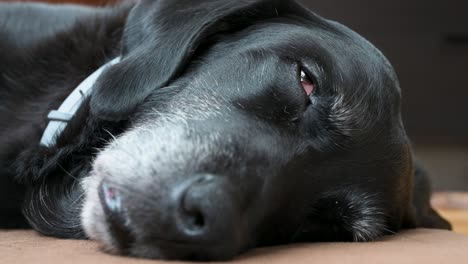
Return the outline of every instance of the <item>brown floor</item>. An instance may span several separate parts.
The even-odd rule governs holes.
[[[404,231],[394,236],[389,236],[377,242],[369,243],[322,243],[291,245],[287,246],[253,250],[228,263],[251,264],[325,263],[331,264],[335,263],[384,264],[391,264],[395,263],[404,264],[423,263],[427,264],[452,263],[465,263],[468,258],[468,236],[442,230],[429,230],[420,229]],[[59,264],[63,263],[72,264],[105,264],[109,263],[136,264],[170,264],[165,262],[118,257],[103,253],[99,244],[92,241],[85,241],[63,240],[41,236],[32,231],[0,231],[0,263],[45,264]],[[468,235],[468,193],[438,193],[434,195],[433,204],[453,225],[456,232]]]
[[[432,203],[434,207],[438,210],[441,215],[451,222],[453,227],[454,231],[459,233],[468,234],[468,192],[463,193],[446,192],[444,193],[437,193],[433,196]]]
[[[345,263],[354,264],[407,264],[422,263],[426,264],[455,263],[465,263],[468,258],[468,236],[442,230],[417,229],[405,231],[395,236],[388,236],[380,241],[371,243],[322,243],[300,244],[252,250],[230,262],[223,262],[233,264],[269,264],[314,263],[341,264]],[[0,231],[0,264],[7,264],[19,263],[24,264],[84,264],[178,264],[183,262],[165,262],[114,256],[103,253],[96,242],[90,241],[63,240],[41,236],[32,231]]]

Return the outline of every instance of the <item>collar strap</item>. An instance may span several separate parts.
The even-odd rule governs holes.
[[[57,136],[58,138],[74,116],[86,98],[90,94],[95,83],[105,70],[114,65],[120,62],[120,56],[102,66],[87,78],[79,85],[72,92],[65,100],[57,110],[53,110],[49,112],[48,117],[49,122],[41,138],[40,145],[47,147],[50,147],[56,143]]]

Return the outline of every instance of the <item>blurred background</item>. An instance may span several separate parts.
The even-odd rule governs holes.
[[[403,116],[408,133],[413,141],[418,156],[431,173],[435,191],[468,191],[468,0],[389,0],[385,1],[365,0],[300,0],[308,7],[325,17],[341,22],[361,34],[382,50],[396,68],[403,92]],[[110,4],[116,0],[50,0],[47,2],[71,2],[95,5]]]

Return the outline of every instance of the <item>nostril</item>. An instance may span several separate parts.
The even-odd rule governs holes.
[[[173,227],[174,232],[167,237],[172,241],[177,241],[182,243],[187,254],[194,258],[208,254],[225,255],[231,255],[237,252],[241,248],[241,244],[247,239],[244,233],[243,221],[241,217],[240,208],[237,203],[237,197],[232,184],[226,176],[203,174],[192,175],[175,185],[170,194],[174,218],[170,217],[169,219],[174,220]]]
[[[173,190],[172,196],[176,202],[175,221],[175,226],[177,231],[176,235],[179,240],[194,244],[201,243],[212,244],[221,247],[225,247],[235,246],[239,242],[240,228],[236,223],[239,223],[240,215],[236,207],[236,201],[233,195],[232,186],[228,180],[224,177],[207,174],[199,174],[192,176],[188,179],[178,184]]]
[[[121,198],[117,189],[114,187],[104,182],[102,182],[100,187],[99,194],[101,201],[105,207],[106,211],[113,213],[117,213],[121,212],[122,208],[122,203]]]
[[[185,224],[185,228],[193,233],[201,232],[204,228],[206,223],[205,217],[200,204],[196,203],[193,198],[190,194],[190,192],[185,192],[182,201],[182,212],[183,216],[182,218]]]
[[[210,208],[208,193],[211,185],[216,178],[212,175],[207,174],[205,175],[199,175],[194,177],[178,186],[175,192],[179,202],[179,219],[181,222],[184,233],[194,236],[202,235],[207,232],[209,226]]]
[[[205,220],[204,219],[203,214],[200,213],[202,212],[195,212],[195,214],[193,216],[193,225],[197,228],[203,228],[204,224],[205,224]]]
[[[102,182],[99,187],[99,196],[104,212],[105,212],[106,220],[109,226],[109,230],[114,238],[117,245],[122,251],[126,250],[133,240],[131,233],[127,224],[126,212],[123,207],[123,203],[121,193],[117,188],[105,182]]]

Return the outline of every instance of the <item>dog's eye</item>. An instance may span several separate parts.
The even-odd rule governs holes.
[[[304,71],[305,70],[301,70],[300,72],[301,84],[304,90],[308,96],[312,94],[314,92],[315,88],[315,84],[313,80],[311,80]]]

